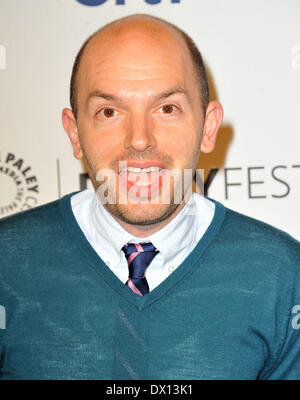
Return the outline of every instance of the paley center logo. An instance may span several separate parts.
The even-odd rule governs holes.
[[[5,153],[0,151],[0,186],[2,189],[0,199],[0,218],[14,213],[32,208],[38,204],[39,186],[36,175],[32,171],[32,167],[21,158],[10,152]]]
[[[88,6],[98,6],[103,4],[107,2],[109,0],[75,0],[82,4]],[[165,0],[142,0],[146,3],[150,5],[154,5],[159,4]],[[126,0],[114,0],[116,5],[126,5]],[[171,4],[179,3],[182,1],[180,0],[168,0]]]

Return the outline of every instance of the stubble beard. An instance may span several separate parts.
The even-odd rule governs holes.
[[[89,160],[82,145],[84,163],[87,169],[87,171],[93,185],[98,200],[111,215],[117,219],[127,224],[140,226],[153,225],[160,223],[166,220],[176,211],[179,206],[183,207],[185,204],[185,193],[183,187],[179,188],[179,185],[174,182],[173,190],[170,190],[169,202],[165,205],[160,196],[159,204],[152,204],[150,199],[149,203],[143,204],[144,203],[134,204],[128,202],[128,204],[119,204],[117,200],[118,198],[118,193],[115,193],[115,204],[111,202],[102,203],[100,196],[97,195],[97,191],[102,184],[96,180],[97,173],[96,169]],[[193,169],[195,169],[199,155],[199,151],[193,154]],[[175,194],[177,189],[181,190],[182,195],[179,202],[176,195],[176,203],[175,200]]]
[[[101,201],[101,196],[96,194],[102,183],[98,182],[96,178],[97,173],[95,169],[84,155],[84,159],[88,174],[92,183],[98,200],[109,213],[118,220],[119,220],[127,224],[140,226],[145,225],[154,225],[162,222],[169,218],[184,201],[184,192],[180,201],[181,202],[175,201],[176,184],[174,189],[170,191],[169,201],[166,205],[161,199],[161,196],[158,204],[152,204],[150,198],[147,203],[142,201],[136,204],[128,202],[127,204],[119,204],[117,200],[118,198],[118,191],[115,195],[116,202],[114,203],[109,201],[105,202]]]
[[[130,201],[126,204],[113,204],[107,203],[103,205],[109,213],[118,219],[127,224],[135,225],[139,226],[154,225],[162,222],[169,218],[176,210],[180,206],[181,202],[179,203],[175,203],[174,198],[174,194],[170,195],[170,202],[163,204],[160,200],[159,204],[151,204],[151,198],[147,204],[141,203],[135,204],[131,204]]]
[[[173,214],[183,201],[183,195],[180,202],[175,202],[174,190],[171,190],[168,202],[164,203],[161,196],[159,196],[159,201],[155,201],[156,204],[151,203],[151,198],[142,200],[138,202],[137,201],[131,202],[129,196],[127,204],[122,204],[118,203],[119,194],[118,191],[115,195],[116,200],[115,204],[111,202],[102,203],[100,196],[97,196],[99,201],[109,213],[117,219],[127,224],[139,226],[154,225],[163,222]],[[96,181],[94,173],[94,185],[96,194],[100,184]]]
[[[172,215],[175,211],[180,204],[156,205],[151,204],[147,205],[143,205],[143,209],[141,213],[130,212],[126,206],[127,205],[111,204],[104,204],[104,206],[108,212],[118,219],[127,224],[140,226],[153,225],[157,224],[164,221]],[[130,206],[135,208],[139,206],[139,204],[133,204]],[[151,210],[145,210],[145,207],[151,208]],[[157,210],[153,210],[154,207]]]

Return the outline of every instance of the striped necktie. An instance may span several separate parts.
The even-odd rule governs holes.
[[[149,292],[149,287],[147,281],[145,277],[145,273],[147,268],[150,264],[159,251],[155,248],[151,242],[147,243],[128,243],[123,246],[122,250],[125,254],[127,260],[129,271],[129,277],[125,285],[129,287],[132,291],[141,296]]]

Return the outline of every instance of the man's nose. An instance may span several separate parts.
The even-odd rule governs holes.
[[[142,152],[146,150],[150,147],[155,147],[156,143],[154,135],[154,126],[151,122],[151,116],[147,115],[143,113],[136,113],[133,115],[131,115],[127,122],[126,135],[124,145],[126,149],[131,148],[137,151]]]

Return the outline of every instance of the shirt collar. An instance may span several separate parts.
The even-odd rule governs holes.
[[[196,236],[196,229],[195,218],[199,217],[196,212],[191,211],[196,208],[195,193],[193,193],[187,203],[179,213],[164,227],[155,233],[144,238],[137,237],[126,231],[111,215],[100,202],[95,194],[91,205],[92,209],[91,212],[96,231],[108,241],[115,254],[121,256],[121,250],[125,243],[131,242],[134,243],[151,242],[160,252],[166,261],[170,260],[183,249],[194,241]]]

